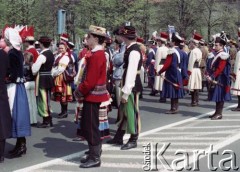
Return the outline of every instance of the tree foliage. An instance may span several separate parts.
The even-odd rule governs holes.
[[[90,24],[106,27],[110,32],[116,27],[129,20],[138,30],[138,34],[146,39],[149,37],[149,32],[156,30],[167,30],[167,25],[174,25],[177,31],[183,36],[188,37],[195,29],[199,32],[209,39],[210,39],[211,34],[223,30],[230,33],[236,32],[239,17],[237,12],[236,5],[221,3],[216,0],[169,0],[159,3],[155,3],[150,0],[40,0],[9,0],[0,2],[0,27],[3,28],[7,24],[34,25],[36,37],[43,35],[48,35],[52,37],[57,37],[57,13],[58,9],[63,9],[67,11],[67,23],[66,31],[70,34],[73,41],[76,41],[86,33]]]

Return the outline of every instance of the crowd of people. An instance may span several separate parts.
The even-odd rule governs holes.
[[[154,33],[146,46],[143,39],[137,35],[136,28],[128,24],[124,24],[113,31],[114,39],[109,36],[105,28],[91,25],[82,42],[84,47],[77,55],[74,51],[74,43],[70,42],[68,34],[62,33],[56,53],[51,50],[52,40],[49,36],[42,36],[36,41],[33,35],[23,37],[15,28],[5,28],[0,41],[0,55],[1,59],[0,68],[0,105],[1,109],[0,118],[0,163],[4,162],[4,153],[6,138],[16,138],[16,144],[13,150],[8,151],[10,158],[20,157],[27,153],[26,137],[31,135],[31,125],[40,128],[53,127],[52,117],[51,100],[60,103],[61,111],[58,115],[59,119],[68,118],[68,102],[75,102],[75,108],[76,137],[72,141],[87,141],[89,149],[81,159],[81,168],[99,167],[101,164],[102,140],[110,137],[108,115],[114,105],[118,110],[116,122],[118,127],[115,136],[105,142],[109,144],[120,145],[122,150],[137,148],[137,142],[141,127],[139,108],[139,99],[143,98],[143,83],[148,81],[148,86],[151,90],[150,95],[155,96],[159,94],[159,103],[166,103],[170,98],[170,109],[165,113],[170,114],[178,114],[179,99],[183,99],[187,93],[191,95],[191,102],[189,106],[194,107],[199,105],[199,93],[206,86],[208,94],[206,101],[216,101],[216,109],[214,114],[210,116],[211,120],[221,120],[224,101],[231,101],[231,94],[238,96],[238,106],[232,111],[240,111],[240,54],[237,50],[237,43],[230,39],[224,32],[214,35],[211,43],[207,44],[199,33],[194,33],[188,42],[177,33],[170,34],[166,32]],[[123,138],[126,133],[131,135],[124,145]],[[42,123],[38,124],[37,116],[43,118]]]

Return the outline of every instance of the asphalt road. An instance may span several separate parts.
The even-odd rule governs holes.
[[[211,145],[219,151],[219,155],[214,155],[214,158],[209,160],[208,155],[199,158],[199,170],[205,172],[210,171],[207,165],[209,161],[213,162],[211,167],[218,167],[217,171],[224,171],[221,169],[232,165],[230,160],[221,166],[224,158],[228,158],[230,154],[221,155],[227,150],[232,150],[232,154],[235,154],[236,162],[232,164],[233,168],[240,165],[239,133],[240,129],[240,113],[232,112],[227,107],[224,111],[224,120],[214,121],[209,120],[208,115],[214,112],[215,103],[203,101],[206,97],[206,92],[200,92],[200,107],[191,107],[187,106],[190,102],[190,97],[188,94],[185,99],[180,100],[179,114],[171,115],[163,114],[170,108],[169,99],[167,103],[158,103],[159,95],[153,97],[149,96],[149,89],[145,89],[144,93],[144,97],[140,102],[140,110],[142,125],[142,133],[139,139],[138,148],[126,151],[120,151],[120,147],[111,146],[104,144],[103,148],[102,163],[101,168],[83,169],[78,168],[80,164],[79,160],[81,155],[87,148],[86,142],[73,142],[71,138],[75,138],[76,126],[73,121],[74,117],[74,103],[69,104],[69,114],[68,118],[62,119],[56,119],[57,115],[60,111],[60,105],[52,101],[53,117],[53,127],[45,129],[41,129],[32,127],[32,136],[27,138],[27,154],[19,158],[13,159],[8,159],[7,151],[13,148],[15,141],[14,139],[7,140],[6,151],[6,158],[4,163],[0,165],[0,172],[20,171],[25,172],[29,171],[40,172],[47,171],[45,172],[78,171],[85,171],[94,172],[98,171],[109,172],[131,171],[138,172],[143,171],[144,160],[146,160],[146,154],[144,157],[143,148],[150,143],[153,147],[158,143],[158,151],[161,150],[162,146],[171,143],[164,156],[160,156],[161,163],[158,158],[151,167],[156,170],[163,171],[170,171],[166,169],[173,169],[173,165],[177,158],[184,159],[183,155],[187,155],[190,162],[189,165],[192,169],[186,170],[183,161],[178,164],[178,168],[184,167],[181,171],[193,171],[194,165],[197,161],[193,161],[194,156],[192,152],[197,150],[206,153]],[[109,118],[111,133],[114,134],[116,127],[114,123],[117,115],[116,109],[112,109],[114,110],[109,114]],[[233,97],[233,102],[225,103],[225,107],[233,106],[236,102],[236,97]],[[177,150],[183,154],[175,155]],[[180,151],[186,151],[188,154],[184,154]],[[236,171],[238,170],[230,169],[227,171]]]

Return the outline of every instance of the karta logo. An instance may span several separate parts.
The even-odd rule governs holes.
[[[154,143],[149,143],[143,146],[143,152],[144,156],[143,167],[142,167],[144,171],[156,171],[165,169],[169,171],[181,171],[185,170],[190,171],[200,171],[199,162],[202,157],[207,157],[207,166],[208,170],[213,171],[220,169],[223,171],[227,171],[231,170],[238,171],[239,167],[238,167],[236,162],[237,158],[236,154],[231,150],[224,150],[220,153],[216,150],[213,149],[213,145],[210,145],[208,149],[204,150],[190,150],[178,149],[172,154],[171,147],[171,143],[164,144],[160,147],[158,143],[152,144]],[[168,159],[167,156],[171,156],[171,161],[166,159]],[[213,161],[218,158],[219,162]]]

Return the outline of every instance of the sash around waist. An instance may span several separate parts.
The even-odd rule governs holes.
[[[199,68],[199,62],[195,62],[193,66],[193,68]]]
[[[48,72],[39,72],[39,75],[43,76],[44,75],[51,75],[51,71],[46,71]]]
[[[160,63],[158,64],[163,65],[165,63],[166,59],[161,59]]]

